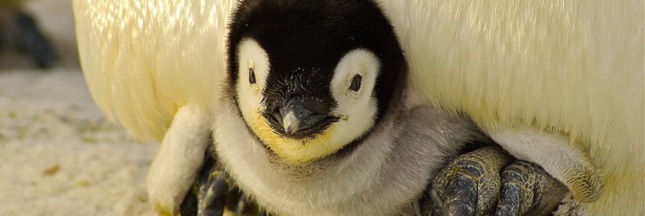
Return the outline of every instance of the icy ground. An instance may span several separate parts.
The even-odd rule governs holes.
[[[152,209],[147,202],[145,187],[145,177],[149,164],[158,145],[140,143],[129,136],[121,127],[109,122],[95,105],[90,96],[77,63],[70,0],[32,0],[27,8],[33,13],[60,51],[63,62],[57,67],[48,71],[41,71],[33,68],[24,56],[4,53],[0,54],[0,216],[25,215],[153,215]]]

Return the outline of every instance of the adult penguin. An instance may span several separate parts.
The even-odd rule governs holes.
[[[597,214],[623,212],[638,214],[643,209],[635,204],[640,200],[634,191],[642,191],[642,185],[636,184],[644,172],[638,168],[642,163],[631,149],[641,149],[643,123],[628,117],[643,107],[642,100],[621,101],[625,93],[642,99],[642,92],[635,90],[643,85],[635,80],[642,80],[642,50],[617,44],[642,44],[642,24],[637,17],[642,8],[626,2],[567,3],[563,4],[506,2],[490,5],[475,2],[463,3],[445,3],[430,1],[414,1],[402,2],[379,1],[377,5],[390,20],[409,64],[408,87],[420,91],[421,104],[465,113],[486,133],[516,157],[538,163],[572,190],[579,201],[588,202],[598,197],[601,184],[591,160],[584,155],[589,151],[593,160],[606,170],[609,188],[600,201],[587,205],[583,209]],[[153,202],[173,213],[183,196],[186,179],[194,179],[206,145],[212,118],[231,108],[225,103],[215,103],[224,95],[218,85],[241,78],[226,76],[226,43],[227,27],[233,11],[241,11],[266,2],[289,6],[295,4],[291,1],[257,1],[177,2],[155,1],[140,3],[125,1],[119,4],[77,0],[75,4],[82,56],[89,85],[99,105],[137,134],[165,139],[152,167],[151,176],[168,177],[150,181]],[[298,114],[280,113],[283,121],[269,124],[270,113],[261,116],[272,131],[263,131],[267,126],[248,124],[261,122],[244,116],[243,105],[237,101],[241,115],[249,130],[235,133],[249,132],[270,150],[280,160],[304,164],[336,154],[337,150],[356,142],[343,143],[308,154],[308,147],[300,148],[301,153],[291,154],[267,143],[284,138],[270,134],[280,134],[280,122],[286,134]],[[337,9],[354,4],[376,4],[370,1],[352,1],[345,3],[325,1]],[[367,131],[359,140],[364,141],[378,129],[357,127],[353,129]],[[610,152],[598,151],[608,143],[617,143]],[[318,99],[303,98],[300,110],[308,107],[304,105]],[[379,112],[373,126],[385,122]],[[619,75],[605,73],[613,68],[618,69]],[[343,116],[335,116],[333,123],[342,122]],[[224,128],[215,127],[215,138],[218,143],[217,132]],[[256,43],[260,50],[267,50],[262,43]],[[584,19],[599,16],[606,19]],[[321,107],[316,116],[326,110]],[[590,32],[608,32],[599,35]],[[164,191],[154,188],[171,188]]]

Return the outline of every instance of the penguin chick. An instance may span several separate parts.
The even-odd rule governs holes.
[[[389,215],[399,212],[411,212],[411,203],[424,191],[431,178],[444,163],[447,154],[454,155],[467,141],[483,137],[471,123],[457,116],[450,115],[418,101],[407,84],[407,67],[401,48],[389,22],[372,1],[270,1],[243,1],[233,16],[228,41],[228,83],[218,111],[214,115],[214,138],[217,157],[240,189],[255,200],[269,212],[281,215]]]
[[[349,1],[249,1],[242,1],[233,16],[228,41],[228,76],[227,94],[220,102],[221,110],[214,114],[214,134],[217,156],[240,188],[270,212],[285,215],[387,215],[405,211],[425,188],[430,179],[444,163],[448,155],[453,155],[469,141],[487,139],[468,119],[439,110],[417,96],[417,91],[409,86],[407,65],[392,26],[374,2],[365,0]],[[525,136],[511,136],[503,143],[544,141],[551,134],[533,134]],[[563,158],[555,159],[569,161],[581,159],[580,152],[566,151]],[[565,168],[579,169],[578,164],[588,165],[586,161],[575,161]],[[596,193],[598,185],[582,185],[587,190]],[[566,139],[555,137],[554,143],[566,143]],[[597,176],[582,176],[582,178],[596,180]],[[565,144],[556,149],[570,148]],[[560,177],[569,173],[555,173]]]
[[[15,49],[28,55],[33,58],[37,67],[43,69],[51,68],[58,60],[58,56],[56,50],[41,32],[38,27],[36,20],[31,17],[28,13],[24,12],[22,5],[23,1],[18,0],[0,1],[0,50],[6,50]]]

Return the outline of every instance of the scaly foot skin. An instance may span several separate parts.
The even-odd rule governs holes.
[[[493,146],[486,146],[460,156],[442,170],[437,176],[422,199],[422,215],[473,215],[550,215],[568,193],[567,188],[549,175],[541,168],[534,164],[516,160],[500,148]]]
[[[180,212],[182,216],[219,216],[228,211],[233,211],[234,215],[263,215],[258,213],[258,210],[254,203],[249,200],[229,179],[223,168],[216,163],[216,159],[213,158],[211,154],[207,154],[204,161],[203,167],[198,177],[193,184],[193,187],[186,196],[180,207]],[[206,152],[211,152],[210,149]]]
[[[51,68],[58,60],[58,56],[56,51],[54,48],[40,31],[35,20],[29,15],[15,8],[0,8],[0,13],[3,13],[0,18],[5,20],[0,20],[0,47],[3,49],[15,48],[19,51],[25,53],[33,58],[37,67],[43,69]]]

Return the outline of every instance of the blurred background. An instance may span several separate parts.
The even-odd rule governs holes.
[[[0,35],[6,35],[0,38],[0,215],[153,215],[152,208],[148,205],[145,187],[145,177],[148,166],[158,145],[137,142],[120,127],[108,121],[95,105],[85,85],[78,61],[71,0],[0,0]],[[42,33],[57,55],[57,61],[46,69],[35,61],[34,55],[47,56],[47,50],[14,45],[25,37],[6,38],[7,32],[14,31],[6,24],[17,11],[23,12],[35,20],[37,29]]]

